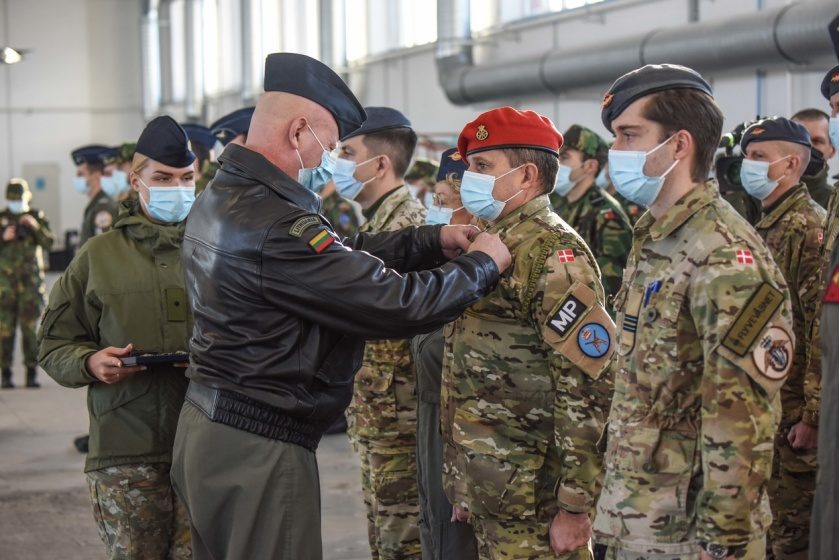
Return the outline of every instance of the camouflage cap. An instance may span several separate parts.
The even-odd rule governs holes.
[[[25,194],[30,193],[29,189],[28,182],[21,178],[13,178],[8,181],[6,189],[6,200],[22,200]]]
[[[424,181],[430,185],[433,185],[436,181],[436,177],[438,168],[438,164],[425,158],[417,158],[406,174],[405,177],[406,181],[415,181],[420,180]]]
[[[568,149],[574,149],[579,151],[588,158],[595,159],[602,166],[607,161],[609,146],[604,139],[593,131],[585,127],[575,124],[568,128],[563,135],[564,139],[564,143],[560,151],[560,153]]]

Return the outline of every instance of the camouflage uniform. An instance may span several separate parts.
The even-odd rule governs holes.
[[[825,223],[824,240],[822,251],[823,274],[826,274],[830,261],[834,245],[839,234],[839,183],[836,183],[828,201],[826,209],[827,215]]]
[[[106,545],[108,559],[135,559],[139,558],[179,560],[192,558],[188,512],[172,490],[169,478],[170,465],[165,463],[114,466],[86,473],[92,508],[100,537]]]
[[[604,296],[595,259],[583,241],[551,209],[548,196],[541,196],[525,204],[489,229],[499,234],[512,255],[512,265],[493,292],[465,312],[458,320],[444,327],[445,345],[443,368],[441,418],[444,445],[443,484],[450,502],[470,512],[481,558],[554,558],[547,531],[560,508],[576,513],[592,513],[601,483],[601,453],[595,448],[605,422],[612,385],[608,364],[613,352],[614,325],[603,307]],[[583,548],[567,558],[591,558],[591,553]]]
[[[109,230],[113,224],[118,214],[118,209],[116,203],[103,192],[100,191],[94,198],[90,200],[84,211],[78,246],[80,247],[89,239],[94,236]]]
[[[368,520],[368,533],[373,559],[387,560],[419,557],[421,553],[419,530],[419,501],[417,485],[416,448],[416,414],[417,402],[414,367],[408,340],[383,340],[366,343],[362,367],[355,376],[353,399],[347,411],[349,434],[360,454],[362,471],[362,485]],[[384,196],[362,227],[361,232],[394,231],[424,223],[426,211],[419,201],[411,196],[405,185]]]
[[[810,520],[816,473],[816,450],[793,450],[787,438],[791,427],[801,421],[818,428],[821,376],[820,353],[812,353],[810,343],[815,323],[821,289],[820,276],[821,267],[820,254],[825,211],[811,199],[805,186],[800,183],[767,210],[755,228],[765,241],[782,272],[790,290],[795,339],[799,341],[796,347],[789,376],[781,391],[782,418],[775,442],[775,452],[769,494],[774,520],[769,532],[769,546],[767,553],[769,558],[807,560]]]
[[[823,208],[827,209],[829,201],[834,189],[829,183],[828,179],[829,169],[826,162],[817,174],[813,175],[804,175],[801,180],[806,186],[811,198]]]
[[[624,210],[632,225],[634,225],[645,211],[643,207],[627,199],[622,195],[616,191],[608,193],[621,205]]]
[[[322,207],[322,215],[326,217],[332,226],[334,230],[341,238],[350,237],[358,231],[359,223],[355,210],[350,202],[343,198],[334,190],[329,196],[323,198]]]
[[[5,208],[0,214],[0,367],[7,372],[11,368],[15,342],[16,329],[19,323],[23,341],[24,365],[28,370],[37,366],[37,352],[36,328],[44,303],[45,290],[44,283],[44,266],[43,251],[50,249],[54,240],[44,213],[35,209],[31,209],[21,214],[15,214]],[[25,226],[17,226],[17,237],[10,241],[3,241],[2,234],[8,225],[18,225],[22,215],[31,215],[41,227],[36,231],[31,231]]]
[[[600,270],[607,303],[613,298],[620,288],[624,268],[628,254],[632,244],[632,226],[628,217],[621,207],[619,202],[593,184],[577,201],[571,203],[566,197],[552,196],[552,203],[555,210],[584,240],[594,255]]]
[[[637,560],[642,558],[699,560],[699,541],[745,547],[736,553],[737,558],[762,558],[771,517],[766,489],[771,473],[773,442],[781,412],[778,393],[792,362],[793,336],[789,291],[768,249],[750,226],[721,198],[713,181],[696,187],[657,220],[648,211],[635,226],[633,246],[617,300],[618,336],[615,388],[607,435],[606,474],[594,524],[596,541],[609,545],[611,558]]]

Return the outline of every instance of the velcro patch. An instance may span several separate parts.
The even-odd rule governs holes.
[[[569,333],[585,313],[588,307],[573,295],[569,294],[562,302],[556,312],[548,321],[547,326],[557,333],[564,339]]]
[[[311,227],[321,224],[319,216],[309,215],[297,219],[292,225],[289,231],[290,236],[300,238],[305,231]]]
[[[774,381],[783,379],[787,376],[793,360],[793,347],[790,335],[780,327],[771,326],[756,346],[752,354],[755,366],[762,375]]]
[[[319,254],[321,253],[334,242],[335,239],[330,234],[327,230],[323,230],[316,234],[309,242],[310,247],[317,253]]]
[[[759,335],[781,305],[784,299],[783,293],[769,284],[764,282],[756,291],[738,315],[722,342],[723,346],[741,357],[745,356],[752,348]]]
[[[839,266],[834,268],[834,269],[828,280],[827,286],[823,300],[824,303],[830,303],[832,304],[839,303]]]

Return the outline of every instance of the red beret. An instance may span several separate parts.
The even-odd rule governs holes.
[[[563,143],[563,138],[550,119],[532,111],[519,111],[511,107],[500,107],[483,113],[465,126],[459,136],[457,145],[459,153],[464,159],[469,155],[488,150],[512,148],[525,148],[542,150],[557,155]]]

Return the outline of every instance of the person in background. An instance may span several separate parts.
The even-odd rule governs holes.
[[[99,145],[89,145],[75,149],[71,154],[77,172],[73,184],[76,191],[88,197],[89,202],[84,211],[78,245],[79,249],[89,238],[109,230],[112,226],[117,213],[116,203],[102,190],[102,178],[105,165],[102,156],[111,150],[107,146]]]
[[[819,109],[811,108],[798,111],[791,117],[792,121],[802,124],[808,131],[812,148],[818,152],[818,156],[811,157],[811,163],[802,179],[806,185],[812,199],[826,209],[834,187],[829,182],[829,168],[827,163],[836,153],[836,147],[831,140],[829,132],[830,115]]]
[[[246,142],[251,120],[254,113],[255,107],[246,107],[232,112],[220,118],[211,124],[209,128],[218,141],[225,147],[232,142],[242,145]]]
[[[180,251],[186,219],[194,199],[194,155],[189,149],[185,132],[171,117],[163,116],[149,122],[138,139],[129,181],[139,197],[121,202],[122,211],[112,230],[86,242],[53,288],[39,334],[41,364],[50,376],[65,387],[87,388],[90,425],[89,450],[84,467],[94,516],[109,559],[150,558],[186,559],[191,557],[189,522],[186,511],[173,492],[169,474],[176,426],[187,385],[183,364],[126,366],[122,360],[136,353],[182,353],[186,357],[193,324],[186,297]]]
[[[433,190],[437,173],[438,164],[425,158],[417,158],[405,174],[405,181],[412,196],[421,201],[427,209],[433,204]]]
[[[26,179],[14,178],[7,183],[5,192],[6,206],[0,213],[0,369],[2,373],[0,388],[6,389],[15,388],[12,379],[12,364],[16,330],[20,326],[26,374],[26,388],[40,388],[37,378],[38,355],[36,329],[44,303],[45,288],[43,252],[51,248],[54,238],[44,213],[29,206],[32,196]]]
[[[215,175],[219,165],[215,162],[214,150],[217,140],[211,129],[203,125],[192,123],[182,123],[181,126],[186,132],[189,138],[192,150],[196,156],[195,166],[196,170],[195,180],[196,184],[196,193],[200,194]]]

